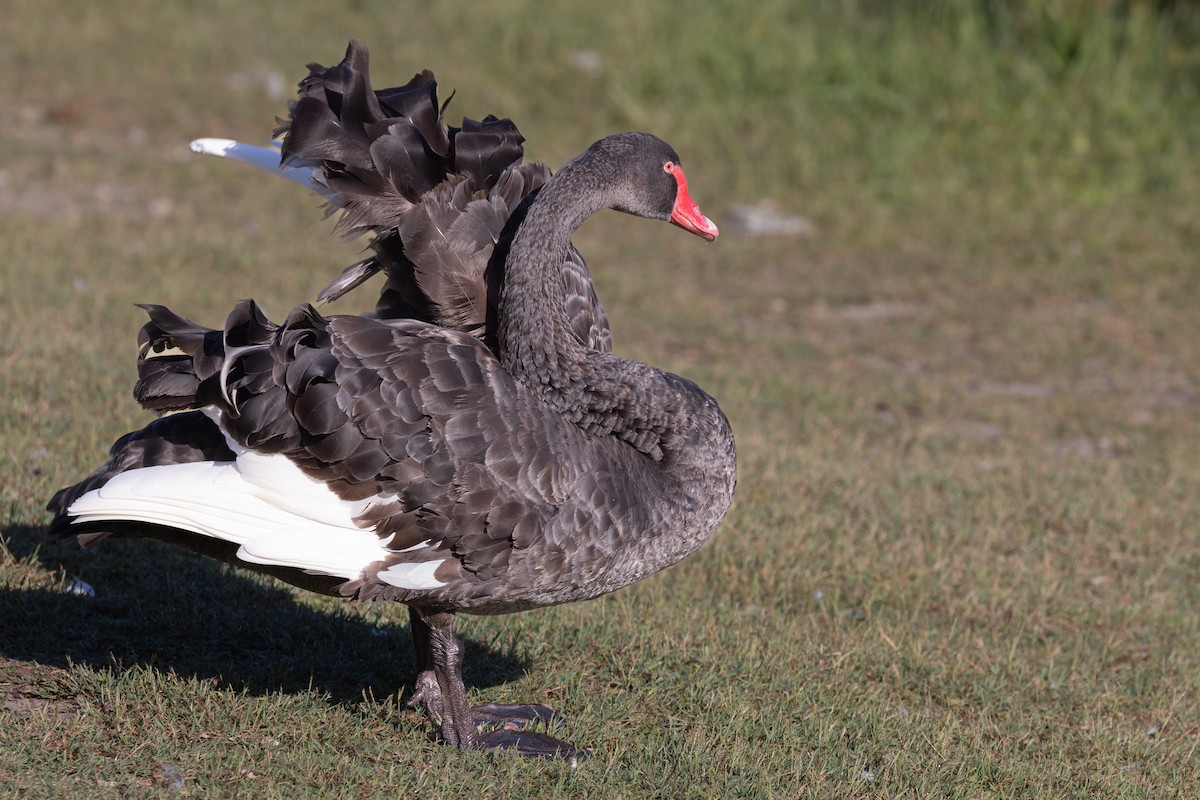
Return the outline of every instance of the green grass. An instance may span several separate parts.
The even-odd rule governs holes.
[[[1149,2],[804,3],[576,4],[560,9],[514,0],[489,5],[348,3],[126,5],[16,0],[1,47],[0,160],[0,510],[0,797],[121,797],[203,797],[1191,797],[1200,795],[1200,458],[1200,225],[1200,18],[1186,3],[1159,13]],[[147,420],[130,397],[140,302],[161,302],[203,323],[218,324],[238,297],[256,296],[275,318],[314,293],[359,250],[334,239],[303,191],[185,151],[199,134],[263,140],[307,61],[336,62],[350,36],[367,41],[381,82],[433,67],[452,102],[448,116],[510,115],[528,136],[527,155],[556,165],[606,132],[639,127],[664,135],[682,153],[695,198],[717,220],[728,205],[766,200],[812,219],[816,233],[799,239],[726,236],[712,246],[618,214],[598,217],[579,234],[622,352],[693,377],[720,399],[738,432],[740,477],[735,508],[707,548],[664,574],[595,602],[496,619],[464,619],[469,692],[478,701],[546,701],[570,715],[562,734],[595,750],[580,768],[446,750],[401,700],[415,673],[401,607],[340,604],[147,542],[114,543],[89,551],[45,537],[45,499],[98,464],[112,439]],[[72,576],[96,586],[93,600],[65,591]],[[354,313],[373,302],[369,291],[332,309]]]

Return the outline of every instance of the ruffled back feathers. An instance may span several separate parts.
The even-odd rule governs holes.
[[[439,106],[436,78],[426,69],[403,86],[375,91],[370,84],[367,49],[352,40],[341,63],[330,68],[313,63],[276,135],[283,135],[281,166],[314,168],[327,188],[328,214],[341,213],[336,230],[348,238],[371,234],[373,255],[347,268],[318,295],[319,302],[338,299],[381,270],[388,279],[375,309],[378,317],[418,319],[469,333],[489,342],[490,282],[498,279],[494,258],[502,259],[514,216],[551,175],[545,165],[522,163],[524,138],[512,121],[488,115],[481,122],[464,118],[460,127],[448,126],[443,118],[447,102]],[[562,267],[569,294],[573,329],[583,343],[603,352],[612,350],[608,321],[593,288],[586,264],[573,247]]]

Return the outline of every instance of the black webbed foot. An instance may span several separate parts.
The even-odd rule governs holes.
[[[513,749],[525,757],[548,758],[560,758],[570,761],[573,767],[590,754],[590,750],[582,750],[569,743],[542,732],[529,730],[530,727],[564,721],[563,717],[553,709],[541,704],[499,704],[494,703],[472,707],[472,716],[479,732],[476,738],[476,748],[488,750]]]
[[[498,750],[511,749],[526,757],[537,758],[560,758],[569,762],[572,768],[589,756],[591,751],[587,749],[579,749],[570,743],[544,733],[519,729],[512,729],[503,727],[477,735],[476,747],[485,750]]]

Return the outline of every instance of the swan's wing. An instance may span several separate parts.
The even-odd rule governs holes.
[[[541,533],[563,499],[561,466],[548,463],[556,450],[535,445],[558,431],[567,438],[583,438],[577,428],[540,408],[527,391],[510,378],[477,339],[463,334],[354,317],[337,317],[330,320],[331,350],[338,359],[338,407],[346,405],[345,419],[350,438],[362,437],[369,451],[383,450],[389,460],[372,475],[352,471],[348,462],[325,463],[316,469],[323,479],[353,487],[378,486],[389,502],[378,504],[363,514],[362,522],[374,524],[380,536],[390,536],[393,550],[427,541],[432,551],[453,554],[438,574],[461,592],[505,576],[512,554],[541,544]],[[372,587],[369,573],[361,592],[383,591],[394,596],[383,584]],[[332,426],[327,422],[300,420],[302,425]],[[396,564],[411,557],[403,555],[388,562]]]
[[[417,322],[345,317],[325,319],[309,306],[297,308],[280,327],[269,322],[251,302],[244,302],[232,311],[223,331],[210,331],[155,307],[145,335],[137,395],[147,406],[198,407],[202,411],[172,414],[118,441],[109,464],[52,500],[56,530],[98,538],[113,531],[153,536],[309,586],[306,574],[341,585],[341,593],[410,601],[442,597],[467,607],[493,601],[514,553],[537,546],[554,562],[554,544],[547,551],[539,538],[567,491],[553,438],[569,443],[584,436],[580,430],[543,409],[502,370],[477,338]],[[190,372],[190,384],[176,380]]]

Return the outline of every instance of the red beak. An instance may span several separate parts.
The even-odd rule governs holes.
[[[719,233],[717,226],[703,214],[688,192],[686,179],[682,167],[676,165],[672,173],[678,182],[678,190],[672,213],[670,218],[670,222],[709,241],[715,240]]]

